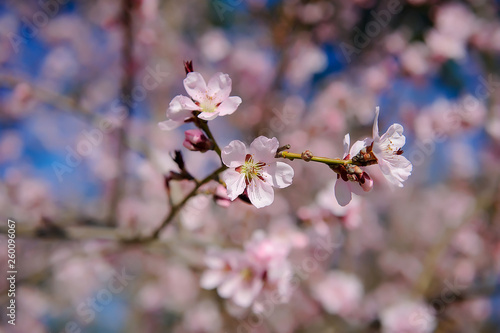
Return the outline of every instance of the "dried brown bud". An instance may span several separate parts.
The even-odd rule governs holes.
[[[192,60],[188,61],[184,61],[184,68],[187,76],[187,74],[194,71],[193,68]]]
[[[304,161],[308,162],[311,161],[312,157],[314,156],[312,152],[308,150],[307,150],[303,152],[302,151],[301,157]]]

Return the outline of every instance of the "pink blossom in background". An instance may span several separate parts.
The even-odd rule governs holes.
[[[313,286],[313,294],[327,312],[331,314],[336,314],[349,317],[353,315],[355,310],[359,307],[363,297],[363,285],[356,275],[340,271],[331,271],[326,274],[324,279]]]
[[[408,300],[397,303],[383,310],[380,315],[382,324],[382,329],[384,333],[429,333],[433,332],[436,326],[436,320],[434,316],[434,310],[421,301],[412,301]]]

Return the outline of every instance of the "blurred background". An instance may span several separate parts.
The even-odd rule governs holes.
[[[16,220],[16,326],[11,326],[2,310],[0,332],[183,332],[194,333],[239,332],[266,333],[311,332],[500,332],[500,1],[371,0],[214,0],[210,1],[112,0],[3,0],[0,4],[0,170],[1,268],[7,272],[7,218]],[[258,210],[239,199],[229,205],[216,203],[215,184],[208,184],[201,194],[191,199],[173,222],[164,229],[159,240],[137,244],[120,241],[152,234],[161,224],[173,204],[192,188],[192,181],[173,182],[168,197],[164,177],[179,168],[171,157],[174,150],[182,150],[187,170],[198,179],[210,174],[221,163],[213,150],[204,154],[183,149],[184,130],[194,127],[191,123],[168,133],[157,128],[173,96],[185,94],[183,60],[193,60],[194,68],[208,80],[216,71],[230,74],[233,94],[244,101],[233,115],[216,119],[209,124],[220,147],[237,138],[249,144],[257,136],[277,137],[281,144],[290,144],[294,153],[308,149],[320,156],[343,157],[343,136],[349,132],[353,141],[371,136],[375,106],[381,106],[380,127],[382,134],[394,121],[404,125],[407,140],[403,153],[413,164],[413,172],[403,189],[392,189],[376,168],[369,171],[375,183],[374,190],[343,208],[336,203],[333,191],[336,174],[324,165],[289,162],[295,170],[294,185],[278,191],[272,206]],[[205,256],[213,247],[244,252],[257,229],[271,242],[287,247],[286,261],[298,281],[288,299],[256,315],[256,308],[244,309],[200,286],[200,277],[207,269]],[[306,261],[325,241],[333,239],[334,249],[319,261]],[[8,280],[0,279],[2,309],[8,304]]]

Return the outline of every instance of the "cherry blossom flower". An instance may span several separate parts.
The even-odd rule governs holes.
[[[223,116],[231,114],[236,111],[242,101],[240,97],[234,96],[229,96],[232,86],[232,82],[229,75],[218,72],[211,78],[207,84],[199,72],[189,72],[183,82],[187,93],[190,97],[179,95],[173,98],[166,113],[167,120],[159,123],[159,127],[163,130],[172,130],[183,124],[185,120],[189,119],[193,115],[193,111],[199,111],[198,118],[205,120],[212,120],[219,116]]]
[[[200,282],[202,288],[207,289],[217,288],[217,291],[220,297],[232,299],[235,304],[242,307],[248,307],[262,290],[263,284],[263,280],[259,277],[255,268],[248,260],[243,253],[233,250],[226,250],[222,251],[214,251],[206,257],[205,262],[209,269],[202,275]]]
[[[280,143],[275,137],[271,139],[261,136],[253,141],[248,149],[242,141],[234,140],[222,150],[222,157],[223,163],[230,168],[223,172],[221,176],[227,187],[227,193],[229,198],[233,201],[246,190],[249,200],[255,207],[260,208],[270,205],[274,200],[274,192],[273,187],[284,188],[291,184],[294,174],[292,167],[285,163],[281,162],[276,162],[275,155]]]
[[[412,166],[411,162],[401,155],[402,151],[401,149],[405,143],[405,137],[403,134],[403,126],[399,124],[392,124],[389,128],[381,137],[379,134],[378,126],[379,106],[376,109],[376,115],[373,127],[373,146],[372,150],[373,154],[377,159],[380,168],[385,177],[390,183],[399,187],[403,187],[403,183],[409,176],[412,170]]]
[[[254,310],[258,312],[261,307],[259,300],[263,298],[265,292],[271,292],[282,301],[286,303],[291,295],[290,277],[291,273],[291,266],[287,258],[290,249],[281,242],[267,236],[263,231],[257,230],[245,247],[245,252],[230,250],[214,250],[208,254],[205,260],[208,270],[203,273],[200,282],[201,286],[206,289],[216,288],[220,297],[231,300],[236,305],[247,309],[253,304]]]
[[[338,314],[342,316],[347,316],[355,311],[359,306],[363,297],[363,285],[357,276],[340,271],[334,270],[336,271],[330,271],[324,279],[318,283],[314,284],[312,291],[313,295],[321,304],[327,313]]]
[[[384,333],[428,333],[433,332],[437,324],[433,309],[428,306],[424,303],[420,301],[415,301],[405,300],[397,303],[388,308],[384,309],[380,315],[380,317]]]
[[[335,195],[339,204],[342,206],[346,206],[351,201],[353,193],[360,195],[371,190],[373,186],[373,181],[367,173],[359,170],[357,174],[349,173],[341,166],[338,168],[343,168],[337,175],[337,179],[335,183]],[[346,134],[344,138],[344,159],[349,159],[353,156],[356,156],[362,148],[363,149],[367,144],[367,140],[361,141],[356,141],[349,150],[350,142],[350,135]]]

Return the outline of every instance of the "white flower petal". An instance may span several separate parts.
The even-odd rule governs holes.
[[[223,101],[217,108],[217,112],[218,111],[220,116],[228,115],[234,113],[238,107],[242,102],[241,98],[236,96],[232,96]]]
[[[408,179],[410,175],[412,170],[412,166],[411,162],[401,155],[394,155],[389,159],[379,159],[378,164],[381,170],[385,177],[390,183],[399,187],[403,187],[403,182]]]
[[[247,190],[248,196],[251,202],[256,208],[260,208],[265,207],[271,205],[274,200],[274,191],[271,185],[255,177],[249,185],[248,184]]]
[[[375,112],[376,113],[375,116],[373,127],[373,134],[372,132],[373,138],[374,140],[379,137],[378,121],[379,113],[379,106],[377,106]]]
[[[212,76],[208,83],[208,95],[213,98],[214,102],[218,104],[222,102],[228,98],[231,92],[232,82],[229,75],[219,72]]]
[[[238,289],[242,283],[243,276],[240,274],[236,273],[231,276],[230,276],[219,286],[217,290],[220,297],[224,298],[228,298],[232,296]]]
[[[348,183],[339,178],[336,182],[335,185],[335,195],[340,206],[346,206],[351,201],[352,197],[351,191],[350,187]]]
[[[245,175],[238,172],[233,169],[228,169],[221,174],[222,179],[226,185],[227,189],[227,194],[229,198],[233,201],[240,195],[243,193],[246,186]]]
[[[220,114],[217,112],[203,112],[198,115],[198,118],[209,121],[215,119]]]
[[[359,140],[354,143],[351,148],[349,152],[349,153],[351,156],[351,158],[357,155],[360,151],[362,149],[365,147],[370,146],[372,141],[372,140],[368,138],[360,142]]]
[[[388,129],[380,138],[381,145],[383,143],[393,145],[391,146],[402,148],[405,144],[405,137],[403,134],[404,129],[402,125],[396,123],[396,124],[391,125]]]
[[[349,153],[350,139],[350,135],[349,133],[345,135],[343,142],[344,149],[344,153],[343,158],[345,158]]]
[[[215,288],[221,284],[225,279],[227,277],[227,273],[222,272],[224,271],[216,270],[212,270],[204,272],[200,279],[200,286],[205,289],[211,289]]]
[[[243,286],[238,290],[237,290],[232,299],[235,304],[242,307],[246,308],[250,306],[257,296],[261,290],[263,286],[263,281],[259,279],[254,279],[251,283]]]
[[[187,118],[191,117],[193,110],[199,110],[199,107],[193,103],[191,99],[185,96],[179,95],[172,99],[166,112],[167,119],[172,120],[179,121],[183,121]]]
[[[293,168],[289,165],[285,163],[281,162],[276,162],[269,165],[266,169],[264,174],[264,178],[274,187],[283,188],[287,187],[292,184],[294,173]]]
[[[263,162],[267,164],[274,163],[275,159],[275,155],[278,148],[279,144],[278,140],[274,137],[270,139],[264,136],[259,136],[251,143],[249,151],[253,155],[255,160],[259,162]]]
[[[247,150],[245,144],[238,140],[233,140],[222,150],[221,155],[223,163],[227,166],[231,168],[235,168],[244,164],[245,162],[245,158],[247,154]]]
[[[350,191],[355,194],[361,196],[365,194],[365,192],[360,184],[356,182],[350,182],[345,184],[349,185],[348,186]]]
[[[207,97],[207,87],[205,81],[200,73],[196,72],[189,72],[183,82],[186,92],[195,100],[199,102],[204,101]]]
[[[182,125],[184,122],[182,121],[166,120],[167,121],[159,122],[158,125],[161,130],[168,131],[172,130]]]

